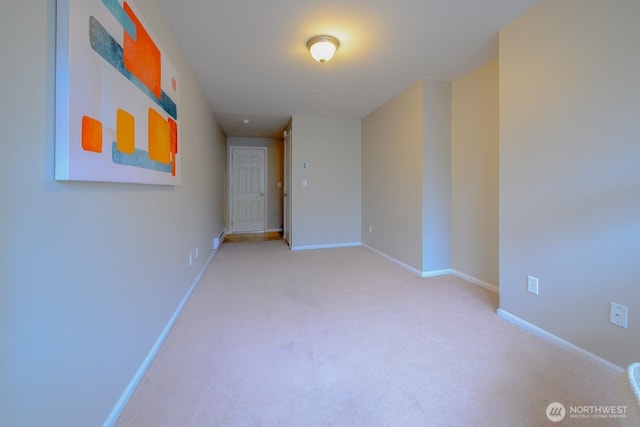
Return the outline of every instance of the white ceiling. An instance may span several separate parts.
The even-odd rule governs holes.
[[[497,56],[497,31],[541,0],[338,0],[319,1],[301,0],[159,0],[211,106],[228,136],[279,136],[292,114],[328,116],[364,117],[419,80],[428,79],[451,81],[472,71]],[[318,64],[310,56],[305,44],[308,39],[318,34],[327,34],[338,38],[341,44],[334,58],[326,64]],[[242,125],[242,118],[250,119],[249,125]]]

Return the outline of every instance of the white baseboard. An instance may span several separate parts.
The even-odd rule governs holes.
[[[440,276],[445,275],[449,275],[453,274],[453,270],[451,269],[443,269],[441,270],[424,271],[420,273],[421,277],[424,278]]]
[[[177,308],[141,365],[102,426],[105,427],[110,427],[114,425],[142,379],[163,344],[181,312],[192,293],[198,284],[201,278],[216,252],[214,250],[196,277],[185,295],[179,304]]]
[[[462,279],[477,285],[497,294],[499,293],[499,287],[497,286],[481,280],[474,277],[458,271],[454,269],[452,270],[452,274]]]
[[[625,370],[624,369],[613,363],[596,355],[561,338],[518,317],[502,309],[498,309],[497,314],[498,316],[523,329],[546,340],[569,350],[583,357],[596,362],[602,365],[621,373]]]
[[[383,257],[402,268],[411,272],[419,276],[423,276],[421,271],[410,266],[384,253],[379,250],[368,245],[363,243],[362,246],[371,251]]]
[[[361,246],[361,242],[348,242],[350,243],[327,244],[319,245],[297,246],[292,246],[289,248],[293,251],[306,250],[320,249],[333,248],[350,247]]]
[[[469,282],[482,287],[492,292],[499,293],[499,287],[453,269],[447,269],[428,271],[421,271],[410,266],[376,249],[366,244],[362,244],[362,246],[380,255],[403,268],[423,278],[433,277],[445,275],[454,275]]]
[[[423,278],[434,277],[444,275],[453,274],[453,270],[449,269],[438,270],[428,271],[424,272],[410,266],[405,263],[394,258],[381,251],[366,244],[362,244],[362,246],[375,253],[385,258],[395,264]]]

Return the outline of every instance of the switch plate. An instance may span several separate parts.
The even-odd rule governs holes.
[[[539,295],[539,281],[537,277],[529,276],[527,276],[527,291],[535,295]]]
[[[306,188],[307,186],[308,188],[308,182],[305,178],[302,182],[302,186]]]
[[[614,302],[610,302],[610,322],[615,325],[619,326],[623,328],[628,328],[628,307],[618,304]]]

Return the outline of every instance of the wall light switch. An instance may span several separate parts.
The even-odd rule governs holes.
[[[539,282],[538,278],[531,276],[527,276],[527,291],[535,295],[539,295]]]
[[[302,181],[302,186],[304,187],[308,187],[308,182],[306,179]]]

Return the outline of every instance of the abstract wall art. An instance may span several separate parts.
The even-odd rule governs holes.
[[[56,121],[55,180],[98,181],[174,185],[179,184],[180,168],[179,143],[179,113],[180,83],[177,71],[157,41],[132,2],[123,0],[57,0],[56,75]]]

